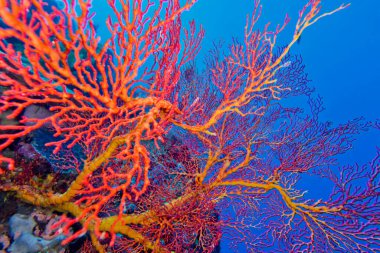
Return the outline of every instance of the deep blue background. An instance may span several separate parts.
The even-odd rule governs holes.
[[[325,18],[306,30],[300,43],[295,46],[292,53],[301,54],[305,63],[307,72],[317,93],[323,97],[325,110],[321,115],[321,119],[341,123],[357,117],[363,116],[368,120],[377,120],[380,116],[380,1],[374,0],[351,0],[351,6],[340,12]],[[206,34],[201,54],[205,54],[210,47],[212,42],[222,39],[228,43],[231,37],[243,38],[246,15],[251,13],[253,6],[253,0],[200,0],[190,12],[185,14],[186,19],[193,18],[205,28]],[[260,28],[269,21],[273,26],[283,21],[285,13],[290,14],[291,22],[281,36],[279,45],[285,45],[289,40],[298,16],[298,11],[308,1],[304,0],[262,0],[263,13],[259,23]],[[352,151],[342,162],[350,162],[357,161],[361,163],[367,161],[375,155],[375,146],[380,144],[380,131],[371,131],[359,137]],[[323,10],[329,11],[343,3],[348,3],[340,0],[323,1]]]
[[[302,54],[309,77],[312,81],[311,85],[315,87],[317,92],[323,97],[326,110],[321,115],[321,119],[331,121],[338,124],[357,117],[363,116],[372,121],[380,117],[380,51],[378,47],[380,43],[380,0],[351,0],[351,6],[347,9],[325,18],[307,30],[302,36],[301,42],[295,46],[292,53]],[[213,41],[224,40],[228,45],[232,37],[243,38],[246,15],[252,13],[254,0],[199,0],[192,10],[184,14],[183,18],[184,24],[193,19],[203,26],[206,31],[203,47],[198,58],[200,64],[203,57],[211,47]],[[300,9],[305,4],[307,0],[262,0],[263,14],[258,26],[262,27],[269,20],[273,26],[282,22],[286,12],[290,15],[291,21],[286,30],[280,37],[279,45],[285,45],[290,39]],[[339,157],[342,165],[351,164],[356,161],[362,164],[375,156],[376,146],[380,146],[380,131],[373,130],[361,135],[350,152]],[[104,0],[96,0],[94,4],[94,10],[97,14],[95,18],[96,23],[100,25],[98,29],[99,35],[105,39],[109,34],[104,24],[104,20],[110,13]],[[338,0],[325,0],[323,4],[325,11],[330,11],[344,2]],[[308,187],[311,193],[316,192],[322,193],[317,181],[310,180],[305,183]],[[222,252],[230,252],[226,246],[222,241]]]

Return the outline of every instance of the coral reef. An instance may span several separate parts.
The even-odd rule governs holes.
[[[10,221],[12,243],[7,250],[13,252],[60,251],[66,245],[83,238],[82,251],[115,252],[214,252],[218,250],[221,238],[228,239],[232,251],[314,252],[378,252],[380,248],[379,211],[379,152],[364,166],[336,167],[337,157],[351,148],[355,136],[372,126],[360,118],[335,126],[318,118],[323,108],[321,98],[315,97],[308,83],[301,57],[291,55],[290,51],[306,29],[321,19],[349,7],[344,4],[329,12],[322,12],[322,0],[307,0],[286,46],[277,46],[278,37],[290,21],[286,15],[284,23],[273,28],[267,25],[260,29],[256,28],[261,12],[259,1],[253,1],[254,11],[247,21],[242,42],[235,40],[229,47],[214,45],[205,60],[205,71],[199,71],[194,62],[205,32],[192,21],[185,29],[180,16],[195,4],[196,0],[105,1],[114,13],[105,23],[112,35],[101,43],[95,28],[90,0],[63,1],[62,7],[43,0],[0,0],[0,113],[0,190],[26,203],[63,214],[56,218],[45,212],[29,216],[13,215]],[[331,195],[319,199],[307,198],[306,191],[298,185],[308,175],[331,183]],[[308,110],[287,105],[281,99],[302,96],[308,100]],[[44,228],[36,226],[36,222],[45,224]]]

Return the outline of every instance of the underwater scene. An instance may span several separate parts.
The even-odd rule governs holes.
[[[380,1],[344,0],[13,0],[0,0],[0,253],[141,253],[259,253],[272,252],[295,253],[380,253],[380,65]]]

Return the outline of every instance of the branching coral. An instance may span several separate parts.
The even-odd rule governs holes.
[[[351,251],[359,250],[373,252],[379,249],[378,213],[378,166],[376,158],[369,168],[349,167],[337,175],[327,169],[335,160],[335,155],[348,151],[353,135],[369,127],[360,120],[354,120],[337,127],[318,122],[321,101],[312,99],[300,58],[289,56],[290,50],[307,28],[319,20],[347,7],[343,5],[330,12],[321,13],[321,0],[310,0],[300,12],[293,35],[287,46],[279,48],[276,44],[278,36],[289,22],[288,18],[272,31],[268,25],[262,30],[254,30],[261,12],[259,1],[255,1],[255,9],[245,28],[244,41],[234,43],[224,55],[217,46],[206,60],[207,70],[199,75],[192,61],[198,52],[204,32],[196,29],[194,21],[182,34],[181,14],[195,4],[195,0],[125,1],[106,1],[115,13],[115,20],[109,18],[106,23],[112,36],[101,45],[92,20],[91,1],[81,0],[64,1],[64,7],[47,10],[43,0],[0,0],[0,16],[5,25],[0,28],[0,85],[4,87],[0,100],[0,112],[15,121],[0,124],[1,191],[13,191],[23,201],[62,212],[66,214],[55,226],[63,226],[63,233],[68,233],[76,222],[83,226],[67,237],[63,243],[68,243],[88,232],[95,247],[101,252],[147,251],[158,252],[213,252],[223,233],[232,237],[236,249],[243,244],[251,250],[274,247],[298,252]],[[13,159],[5,155],[19,138],[29,135],[42,128],[50,132],[56,139],[45,144],[54,147],[55,160],[68,170],[72,179],[64,192],[56,192],[50,183],[39,189],[32,184],[16,182]],[[307,200],[296,185],[304,173],[313,173],[314,169],[337,185],[328,201]],[[305,94],[309,99],[313,114],[305,116],[300,109],[284,107],[279,98]],[[25,112],[31,107],[45,109],[44,117]],[[364,188],[352,188],[356,179],[368,182]],[[238,218],[234,221],[222,215],[224,211]],[[53,177],[56,181],[63,171],[56,170]],[[13,40],[18,41],[22,48],[15,48]]]

